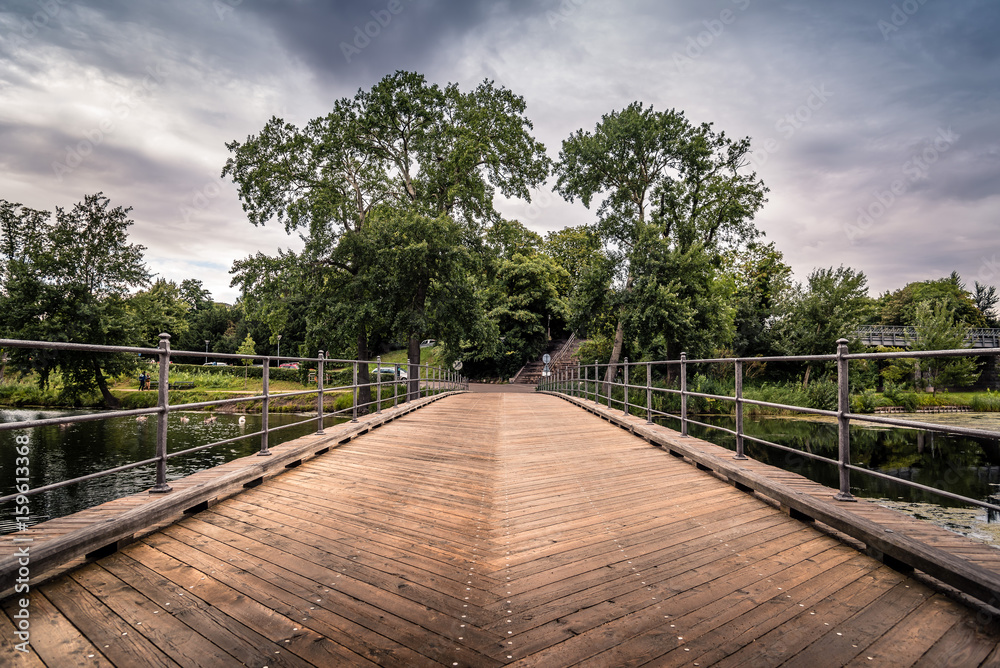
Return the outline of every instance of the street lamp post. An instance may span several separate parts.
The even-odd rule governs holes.
[[[208,348],[210,340],[205,340],[206,348],[206,354],[205,363],[207,366],[208,362]]]

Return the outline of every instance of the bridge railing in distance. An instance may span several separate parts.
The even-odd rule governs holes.
[[[268,445],[270,435],[282,429],[299,426],[301,422],[275,427],[269,426],[268,411],[271,399],[316,394],[316,434],[323,434],[324,423],[328,418],[349,417],[356,423],[360,411],[374,407],[377,414],[392,394],[392,405],[459,389],[468,389],[468,380],[450,369],[416,364],[395,364],[392,382],[382,381],[381,360],[351,360],[326,358],[322,349],[315,358],[280,356],[282,362],[316,363],[317,388],[307,390],[275,393],[270,391],[270,363],[278,357],[221,353],[211,353],[212,358],[262,361],[262,391],[260,395],[200,402],[171,404],[168,383],[170,362],[177,357],[205,357],[205,351],[171,351],[169,334],[161,334],[158,348],[131,347],[0,339],[0,348],[88,352],[103,354],[128,354],[157,358],[158,375],[156,407],[125,410],[106,411],[56,418],[5,423],[0,424],[0,431],[12,431],[44,426],[127,417],[157,416],[156,452],[153,457],[78,477],[27,489],[19,485],[16,492],[0,497],[2,503],[145,466],[156,465],[156,481],[149,493],[165,493],[172,490],[166,480],[167,460],[237,441],[260,437],[259,456],[271,455]],[[170,453],[167,452],[167,417],[170,412],[216,407],[254,401],[262,401],[262,430]],[[351,367],[352,380],[350,384],[325,387],[325,365],[332,364]],[[352,392],[352,406],[324,414],[324,397],[328,392]],[[359,365],[375,365],[375,380],[359,384]],[[360,388],[369,388],[376,398],[363,402],[359,401]],[[397,370],[402,367],[409,368],[408,379],[402,379]]]
[[[729,434],[736,438],[735,459],[745,459],[744,446],[746,441],[837,466],[839,473],[839,489],[834,498],[844,502],[856,501],[850,491],[851,472],[900,484],[962,503],[987,509],[992,513],[1000,513],[1000,505],[896,477],[851,463],[850,425],[856,421],[975,437],[1000,439],[1000,432],[855,413],[850,411],[849,390],[849,361],[854,360],[874,360],[955,357],[1000,356],[1000,349],[973,349],[848,354],[848,340],[840,338],[836,354],[820,355],[706,359],[689,360],[683,352],[679,360],[636,362],[625,361],[618,363],[613,380],[601,379],[602,370],[606,376],[609,364],[581,364],[540,380],[538,389],[572,396],[612,407],[613,402],[627,414],[644,411],[647,424],[652,424],[655,417],[669,417],[680,421],[681,437],[687,437],[690,423]],[[763,362],[836,362],[837,371],[838,409],[834,411],[748,399],[743,396],[743,365]],[[838,458],[833,459],[747,435],[743,426],[744,408],[747,404],[792,412],[836,417],[838,428]],[[688,367],[693,364],[733,365],[735,379],[733,396],[688,391]],[[688,397],[696,397],[734,403],[735,430],[700,422],[688,416]],[[664,366],[679,375],[679,389],[653,386],[653,369]],[[680,395],[680,413],[676,415],[653,408],[655,393]],[[622,399],[611,399],[618,392]],[[632,400],[637,394],[639,403]]]
[[[904,326],[868,325],[860,327],[856,330],[855,335],[863,344],[870,346],[899,347],[909,347],[917,338],[916,328]],[[1000,348],[1000,329],[978,328],[969,328],[966,332],[965,339],[970,348]]]

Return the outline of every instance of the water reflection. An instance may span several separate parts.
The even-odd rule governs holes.
[[[919,430],[880,427],[876,428],[851,425],[851,455],[853,464],[873,469],[889,475],[985,501],[1000,486],[1000,444],[999,440],[955,436]],[[745,422],[745,434],[832,459],[837,459],[837,426],[833,421],[782,417],[765,417]],[[814,481],[833,488],[839,487],[838,469],[835,465],[745,441],[746,454],[762,462],[798,473]],[[900,484],[857,473],[851,473],[851,493],[861,497],[932,503],[944,506],[958,506],[962,504]],[[725,433],[690,424],[689,434],[735,451],[735,437]],[[699,421],[735,430],[733,416],[698,416]],[[667,419],[664,425],[679,430],[679,421]],[[975,419],[976,415],[967,415],[967,419]]]
[[[157,426],[155,415],[142,422],[133,418],[118,418],[56,426],[39,427],[20,432],[0,432],[0,495],[14,493],[15,435],[30,434],[30,483],[32,488],[108,469],[155,456]],[[155,483],[155,465],[150,465],[30,497],[31,523],[66,515],[109,500],[148,489]],[[216,441],[256,432],[261,429],[261,416],[216,414],[211,421],[206,413],[178,412],[168,416],[168,452],[177,452]],[[260,437],[256,436],[168,460],[167,479],[172,480],[257,452],[260,446]],[[298,423],[302,424],[270,434],[269,444],[273,446],[314,432],[317,423],[306,415],[270,414],[268,423],[273,427]],[[84,412],[20,409],[0,410],[0,423],[66,416]],[[0,504],[0,534],[17,529],[13,523],[13,503]]]

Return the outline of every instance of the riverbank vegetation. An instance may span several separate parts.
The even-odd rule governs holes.
[[[371,360],[380,355],[385,366],[418,359],[446,366],[461,359],[467,377],[509,378],[553,341],[573,334],[587,341],[579,358],[608,364],[605,378],[619,374],[621,361],[693,359],[835,353],[837,339],[847,337],[852,353],[865,350],[855,335],[864,324],[912,327],[912,350],[963,347],[967,328],[998,326],[996,288],[977,281],[969,287],[958,274],[927,278],[872,297],[863,271],[849,267],[819,267],[796,283],[782,253],[753,223],[769,191],[749,166],[751,143],[676,110],[660,111],[636,101],[568,134],[557,155],[535,139],[524,98],[490,80],[471,88],[430,83],[419,73],[399,71],[332,105],[330,112],[300,127],[274,117],[255,134],[230,143],[223,176],[232,180],[250,225],[278,224],[305,240],[301,251],[247,257],[234,262],[230,272],[242,295],[235,304],[218,303],[198,279],[154,277],[143,262],[145,248],[129,241],[130,209],[95,193],[67,210],[45,211],[0,199],[0,337],[155,348],[161,333],[171,334],[171,348],[197,354],[177,358],[172,380],[194,382],[193,396],[250,391],[261,373],[259,367],[200,367],[218,353],[313,357],[322,349],[328,357]],[[0,401],[120,406],[146,401],[131,395],[147,356],[8,349],[0,354]],[[853,406],[862,412],[890,403],[912,408],[959,397],[961,388],[998,388],[996,357],[851,363]],[[833,364],[747,364],[747,397],[829,408],[834,375]],[[593,220],[544,234],[549,191],[594,209]],[[499,197],[530,202],[522,221],[505,217],[497,207]],[[692,370],[694,386],[728,383],[724,373],[702,368]],[[309,369],[272,371],[272,382],[309,383]],[[992,394],[970,397],[968,406],[995,407]],[[359,381],[368,382],[373,365],[360,365]]]

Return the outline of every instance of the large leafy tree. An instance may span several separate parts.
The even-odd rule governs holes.
[[[161,332],[171,333],[173,342],[179,341],[179,337],[186,333],[189,328],[189,322],[187,316],[190,306],[183,298],[179,286],[172,281],[157,279],[149,289],[138,292],[128,300],[128,308],[135,320],[140,340],[149,345],[156,345]]]
[[[836,268],[818,268],[809,274],[806,285],[799,284],[783,293],[779,308],[780,316],[776,324],[777,338],[786,355],[819,355],[836,353],[836,341],[841,338],[856,338],[856,330],[870,315],[874,308],[872,300],[868,297],[866,276],[861,272],[843,266]],[[807,365],[803,384],[808,385],[812,365]]]
[[[659,261],[645,261],[643,253],[679,252],[681,258],[697,246],[712,257],[725,247],[750,241],[758,234],[751,220],[765,201],[766,188],[754,173],[745,173],[750,139],[732,140],[709,124],[693,125],[678,111],[659,112],[638,102],[603,116],[592,133],[579,130],[565,140],[555,170],[558,177],[556,188],[569,201],[579,198],[586,207],[599,198],[596,229],[614,266],[614,289],[620,294],[617,300],[619,310],[607,379],[614,378],[624,343],[627,311],[636,308],[634,289],[642,266],[659,266]],[[667,355],[679,354],[678,341],[664,341]],[[653,238],[662,239],[666,245],[651,242]]]
[[[382,299],[364,274],[370,274],[373,254],[390,250],[370,245],[380,234],[368,234],[371,221],[390,210],[404,216],[399,220],[435,220],[445,215],[460,225],[461,241],[472,244],[485,227],[501,219],[493,207],[493,194],[528,198],[530,189],[545,180],[548,168],[543,146],[532,138],[523,99],[487,80],[468,93],[451,84],[443,88],[427,82],[421,74],[399,71],[382,79],[371,89],[337,101],[328,116],[314,119],[301,129],[274,117],[258,135],[226,145],[232,153],[222,173],[237,184],[244,209],[255,226],[276,218],[288,231],[300,230],[306,239],[301,271],[312,290],[333,285],[345,287],[337,296],[355,313],[376,312]],[[427,309],[435,279],[433,272],[412,272],[408,283],[386,275],[380,282],[408,290],[410,307],[405,318],[411,329],[406,332],[411,362],[419,360],[419,340],[432,328],[445,323],[431,323]],[[368,358],[373,337],[386,335],[354,319],[355,352],[359,358]],[[237,267],[237,282],[248,267]]]
[[[779,347],[774,335],[773,325],[777,314],[777,308],[781,295],[791,287],[791,269],[783,260],[783,254],[777,250],[773,242],[766,244],[751,242],[744,249],[728,251],[723,258],[726,272],[732,282],[733,334],[732,350],[736,356],[772,355],[776,353]]]
[[[17,217],[19,221],[5,220],[3,247],[14,251],[6,257],[6,278],[3,295],[4,329],[9,337],[33,340],[59,341],[105,345],[135,345],[138,341],[138,329],[126,306],[129,290],[148,284],[149,276],[142,259],[143,246],[129,243],[127,232],[132,223],[128,216],[130,208],[112,206],[103,193],[87,196],[68,211],[57,206],[54,222],[32,210],[18,210],[19,205],[4,204],[5,216]],[[47,384],[51,372],[57,368],[61,371],[66,398],[74,399],[86,392],[99,389],[107,407],[117,406],[118,402],[108,388],[107,377],[130,371],[137,365],[135,356],[62,351],[15,351],[12,356],[16,366],[36,371],[42,384]],[[18,229],[25,234],[16,241],[7,235]]]
[[[565,227],[547,234],[540,250],[555,260],[566,272],[567,279],[560,284],[560,294],[567,299],[572,295],[584,275],[592,272],[594,267],[603,263],[605,258],[602,252],[600,239],[591,226]]]
[[[966,341],[967,326],[956,319],[954,312],[944,299],[934,302],[924,302],[917,307],[914,328],[916,335],[910,349],[924,351],[956,350],[969,347]],[[966,386],[975,383],[979,376],[974,357],[938,357],[936,358],[918,358],[919,369],[923,372],[921,380],[930,385],[935,393],[939,386]]]
[[[976,300],[968,291],[958,273],[953,271],[949,276],[944,278],[911,283],[896,291],[883,294],[879,299],[879,317],[882,325],[913,326],[917,319],[917,312],[922,305],[937,302],[944,302],[948,309],[952,311],[956,320],[968,327],[987,327],[987,321]]]

